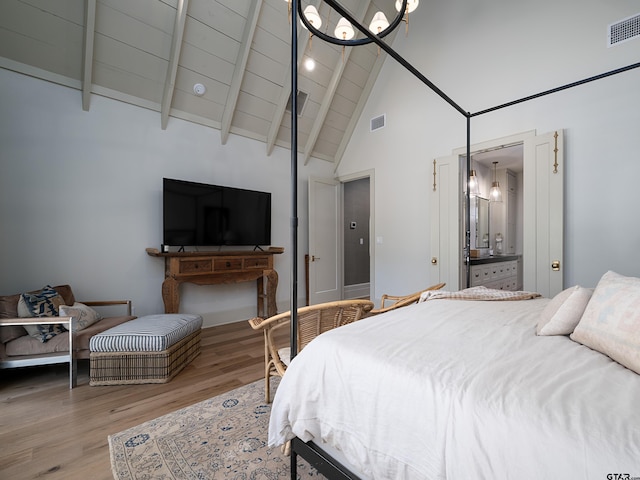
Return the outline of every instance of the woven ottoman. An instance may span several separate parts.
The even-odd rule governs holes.
[[[90,386],[155,383],[167,383],[199,354],[202,322],[202,316],[190,314],[159,314],[140,317],[119,325],[91,337],[90,342]]]

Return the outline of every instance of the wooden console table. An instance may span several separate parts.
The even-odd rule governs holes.
[[[165,264],[165,279],[162,285],[162,296],[165,308],[165,313],[178,313],[180,298],[179,287],[181,283],[192,283],[200,285],[226,284],[252,281],[256,280],[257,288],[257,317],[269,317],[277,314],[276,295],[278,276],[273,267],[273,254],[282,254],[285,248],[271,247],[265,251],[190,252],[161,252],[153,247],[145,249],[149,256],[164,258]]]

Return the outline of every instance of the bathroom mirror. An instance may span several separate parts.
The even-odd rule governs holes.
[[[489,248],[489,240],[490,236],[489,231],[489,200],[481,197],[476,196],[470,198],[471,208],[471,228],[475,230],[475,235],[471,234],[471,239],[475,241],[475,245],[471,245],[471,248],[479,249],[480,248]]]

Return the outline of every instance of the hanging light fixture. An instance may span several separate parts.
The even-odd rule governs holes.
[[[496,166],[498,162],[494,161],[493,163],[494,167],[494,174],[493,179],[492,186],[490,190],[490,201],[495,202],[502,202],[502,194],[498,180],[497,182]]]
[[[355,32],[350,22],[345,18],[341,17],[334,31],[335,37],[339,39],[346,40],[351,40],[355,36]],[[344,63],[345,44],[342,47],[342,59]]]
[[[374,16],[369,26],[369,30],[374,34],[378,35],[384,30],[389,27],[389,23],[386,17],[382,11],[378,11]]]
[[[310,5],[303,9],[302,2],[298,2],[298,13],[304,28],[309,30],[312,35],[319,37],[323,40],[336,45],[349,46],[363,45],[375,42],[371,37],[355,38],[355,30],[353,25],[357,23],[360,31],[364,28],[349,12],[335,2],[327,2],[331,8],[337,12],[341,17],[332,35],[319,30],[322,23],[321,19],[316,8]],[[398,13],[392,22],[388,21],[384,13],[379,11],[375,14],[368,28],[371,32],[379,37],[383,38],[394,30],[404,20],[408,22],[408,14],[417,8],[420,0],[394,0],[395,9]],[[290,7],[292,0],[286,0]]]
[[[310,5],[305,8],[304,13],[305,18],[313,28],[321,28],[322,24],[322,20],[315,6]],[[305,65],[308,71],[312,71],[315,67],[315,61],[309,57],[306,62]],[[313,35],[311,31],[309,33],[309,50],[311,53],[312,45],[312,39]],[[309,30],[305,22],[300,21],[303,28]]]
[[[480,194],[479,187],[478,178],[476,174],[476,171],[472,169],[470,172],[469,183],[469,195],[472,196],[479,196]]]
[[[304,12],[304,16],[311,25],[315,28],[319,29],[322,25],[322,20],[315,6],[310,5],[305,8]],[[301,22],[303,28],[308,29],[304,22]]]
[[[350,22],[345,18],[341,17],[335,29],[334,33],[337,39],[350,40],[355,36],[355,32]]]

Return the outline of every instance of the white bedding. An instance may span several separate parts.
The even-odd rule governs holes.
[[[535,334],[537,318],[549,299],[495,302],[448,300],[431,300],[347,325],[326,333],[314,340],[294,359],[276,391],[270,420],[269,445],[277,446],[294,437],[335,446],[365,479],[519,479],[607,479],[607,474],[624,473],[640,477],[640,376],[604,356],[563,336],[539,337]]]

